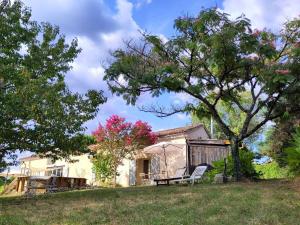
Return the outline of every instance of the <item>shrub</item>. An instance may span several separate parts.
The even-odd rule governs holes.
[[[124,159],[133,159],[135,154],[146,146],[154,144],[157,138],[155,134],[152,132],[151,127],[146,122],[138,121],[134,123],[126,122],[125,118],[116,115],[112,115],[111,117],[106,120],[106,124],[103,126],[100,124],[98,128],[92,133],[97,142],[93,149],[96,154],[96,159],[99,158],[100,160],[96,160],[96,173],[101,174],[102,177],[107,178],[112,176],[113,185],[116,186],[117,184],[118,168],[122,163]],[[103,158],[103,163],[101,160]],[[97,172],[98,169],[100,173]]]
[[[286,160],[288,166],[291,172],[295,174],[296,175],[300,175],[300,128],[299,126],[296,130],[296,131],[293,136],[293,139],[291,143],[290,147],[286,148],[285,151],[287,155]]]
[[[0,179],[0,195],[4,189],[5,181],[6,178],[1,176]],[[7,179],[6,184],[8,184],[12,182],[14,178],[15,177],[11,177]]]
[[[268,163],[262,164],[256,164],[255,166],[255,170],[260,174],[260,178],[265,179],[273,179],[286,178],[290,176],[288,169],[289,168],[284,167],[280,167],[278,163],[275,161],[273,161]]]
[[[96,175],[97,179],[103,182],[111,180],[114,174],[112,167],[113,163],[112,164],[112,159],[111,155],[106,154],[99,152],[101,153],[96,154],[93,159],[92,161],[93,163],[93,169]]]
[[[245,177],[249,178],[254,179],[259,177],[259,173],[255,170],[253,162],[254,157],[255,159],[255,154],[252,152],[245,148],[241,148],[239,151],[241,164],[241,172]],[[214,168],[210,171],[206,173],[208,174],[206,175],[208,180],[213,181],[214,178],[216,174],[223,173],[225,164],[224,160],[220,160],[218,161],[214,161],[212,164]],[[234,163],[231,154],[227,159],[227,164],[226,175],[229,176],[233,176],[234,167]]]

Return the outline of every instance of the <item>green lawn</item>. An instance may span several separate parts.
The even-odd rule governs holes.
[[[10,225],[17,224],[24,225],[45,224],[49,225],[60,224],[69,225],[86,224],[131,224],[147,224],[151,225],[158,224],[226,224],[230,225],[239,224],[270,224],[295,225],[300,224],[300,194],[287,183],[275,182],[266,182],[243,184],[211,185],[180,186],[160,187],[145,187],[91,190],[60,193],[40,197],[35,200],[20,200],[20,198],[0,198],[0,224]]]

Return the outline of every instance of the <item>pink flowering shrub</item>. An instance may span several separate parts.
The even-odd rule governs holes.
[[[97,142],[110,141],[108,140],[119,141],[123,141],[125,145],[129,145],[136,144],[144,146],[150,145],[156,143],[156,135],[152,131],[151,126],[147,123],[140,120],[134,123],[126,122],[124,118],[117,115],[113,115],[106,120],[105,126],[99,124],[98,128],[91,134],[95,137]]]
[[[92,134],[95,138],[97,143],[93,149],[96,151],[96,154],[93,161],[94,165],[94,169],[98,177],[102,177],[105,176],[114,178],[113,181],[114,187],[116,184],[117,170],[118,166],[122,164],[123,159],[132,159],[135,154],[144,147],[155,143],[157,139],[156,135],[152,131],[151,126],[147,123],[139,120],[134,123],[126,122],[125,119],[117,115],[113,115],[107,119],[105,125],[100,124],[96,130]]]
[[[124,139],[124,140],[129,138],[131,130],[132,130],[132,124],[128,122],[125,122],[125,118],[120,117],[116,115],[112,115],[111,117],[106,120],[106,124],[103,127],[100,123],[98,127],[92,134],[95,138],[97,142],[102,142],[106,140],[112,139],[116,140],[117,139]]]
[[[132,138],[140,143],[140,144],[145,146],[150,145],[155,143],[157,139],[157,137],[152,131],[151,126],[147,123],[140,120],[137,120],[133,126],[132,133]]]
[[[290,71],[286,69],[279,69],[281,70],[276,70],[276,73],[284,75],[286,75],[290,73]]]

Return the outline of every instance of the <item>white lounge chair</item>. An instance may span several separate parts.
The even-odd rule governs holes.
[[[207,168],[207,166],[197,166],[191,176],[186,176],[183,174],[179,177],[175,177],[163,179],[155,179],[154,181],[156,182],[157,186],[161,184],[164,184],[169,185],[169,183],[174,182],[174,183],[181,182],[192,182],[193,185],[197,179],[198,180],[202,178]]]
[[[182,167],[184,168],[178,168],[175,173],[174,177],[178,177],[176,178],[180,177],[183,177],[184,176],[186,171],[186,167]]]
[[[174,176],[172,177],[160,179],[158,178],[159,179],[154,179],[154,183],[155,181],[157,186],[162,185],[169,185],[170,181],[174,180],[183,179],[187,177],[190,177],[185,175],[186,169],[186,167],[182,168],[178,168],[176,171]]]
[[[193,185],[197,179],[198,180],[202,179],[203,175],[205,172],[207,168],[207,166],[197,166],[191,176],[179,179],[173,179],[172,182],[192,182]]]

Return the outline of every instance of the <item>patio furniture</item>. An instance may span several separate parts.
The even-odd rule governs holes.
[[[175,180],[183,179],[189,177],[188,175],[185,175],[186,170],[185,166],[184,168],[178,168],[175,173],[175,176],[170,178],[156,179],[154,179],[154,183],[155,181],[157,186],[162,185],[169,185],[170,183],[170,181]]]
[[[196,181],[202,179],[202,178],[204,174],[207,169],[207,166],[197,166],[194,171],[190,177],[178,180],[176,181],[183,182],[192,182],[193,185],[195,182]]]
[[[171,181],[172,182],[192,182],[190,183],[194,184],[196,180],[200,180],[205,172],[207,168],[207,166],[197,166],[191,176],[184,176],[184,175],[180,177],[176,177],[165,179],[155,179],[154,181],[156,182],[157,186],[160,185],[169,185]]]
[[[164,156],[164,160],[166,176],[166,179],[169,179],[169,175],[168,173],[169,169],[168,168],[168,164],[167,153],[170,152],[174,152],[174,150],[182,150],[185,146],[185,144],[177,144],[169,142],[159,142],[159,143],[146,147],[143,151],[144,153],[153,154],[163,154]]]
[[[153,174],[151,173],[140,173],[139,175],[141,178],[142,184],[145,185],[150,184],[150,179]]]

